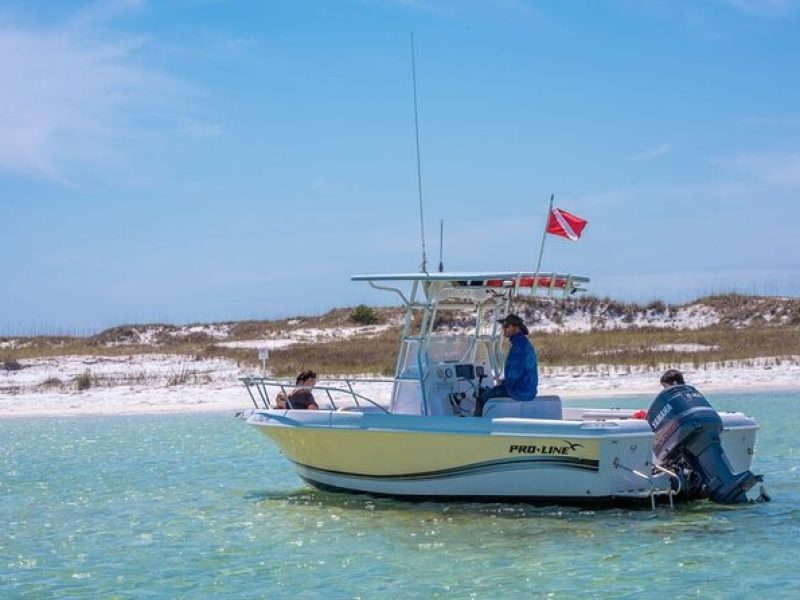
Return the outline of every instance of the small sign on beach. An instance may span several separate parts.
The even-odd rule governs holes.
[[[258,357],[261,363],[262,374],[266,375],[266,364],[269,357],[269,351],[268,347],[258,347]]]

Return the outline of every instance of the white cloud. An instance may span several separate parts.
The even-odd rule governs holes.
[[[222,133],[223,129],[221,125],[214,123],[210,123],[202,122],[192,118],[183,118],[181,125],[181,129],[183,133],[189,137],[199,139],[203,139],[216,137]]]
[[[454,17],[477,12],[483,13],[487,11],[500,16],[515,18],[524,17],[540,17],[541,15],[538,9],[530,3],[523,0],[358,0],[368,4],[384,4],[397,5],[410,10],[442,16]]]
[[[96,30],[96,22],[83,16],[48,30],[13,25],[0,21],[0,135],[0,169],[64,182],[70,180],[70,168],[79,164],[96,164],[107,160],[132,137],[140,136],[142,116],[152,116],[170,105],[183,93],[179,82],[143,64],[137,56],[148,40],[102,34]]]
[[[105,23],[127,12],[133,12],[144,7],[147,0],[94,0],[79,8],[74,17],[72,22],[79,23],[84,25]]]
[[[749,176],[764,185],[780,187],[800,187],[800,153],[781,154],[777,153],[766,153],[762,154],[745,154],[719,159],[715,162],[725,167]]]
[[[800,115],[788,115],[786,116],[756,117],[745,117],[738,119],[739,123],[750,125],[758,125],[780,127],[795,127],[800,126]]]
[[[789,14],[800,6],[800,0],[718,0],[719,2],[733,7],[745,13],[760,16],[781,16]]]
[[[646,161],[655,159],[667,155],[672,149],[672,145],[667,143],[663,143],[658,145],[647,148],[640,152],[630,157],[630,160],[639,161]]]

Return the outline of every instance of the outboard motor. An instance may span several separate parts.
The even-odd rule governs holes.
[[[696,389],[689,385],[678,385],[663,390],[652,403],[646,417],[655,433],[654,450],[657,461],[665,466],[669,465],[690,478],[696,474],[702,482],[705,493],[699,492],[703,496],[708,495],[712,500],[722,503],[739,503],[747,501],[746,492],[763,478],[748,470],[740,473],[733,473],[720,442],[720,434],[722,430],[722,421],[719,415]],[[685,466],[689,467],[690,473],[685,472]]]

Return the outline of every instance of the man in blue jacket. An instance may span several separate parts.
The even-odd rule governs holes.
[[[504,366],[504,379],[496,386],[482,391],[476,404],[474,416],[482,416],[484,406],[489,399],[500,397],[508,397],[520,401],[531,401],[536,397],[538,386],[538,364],[535,351],[527,336],[529,332],[522,319],[517,314],[511,314],[497,321],[503,325],[503,335],[510,340],[511,347]]]

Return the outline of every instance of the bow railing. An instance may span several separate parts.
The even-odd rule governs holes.
[[[293,408],[291,404],[291,391],[298,388],[309,389],[312,393],[319,392],[324,393],[327,403],[316,402],[322,410],[345,410],[349,408],[363,408],[366,404],[388,414],[388,410],[378,402],[356,391],[353,386],[362,383],[376,383],[391,384],[395,380],[389,379],[354,378],[328,379],[325,382],[340,383],[344,386],[330,385],[317,385],[310,387],[290,382],[262,376],[247,376],[240,379],[244,384],[256,409],[277,409],[278,389],[285,399],[288,409]],[[275,391],[274,398],[270,394],[271,389]],[[345,398],[346,402],[337,399]]]

